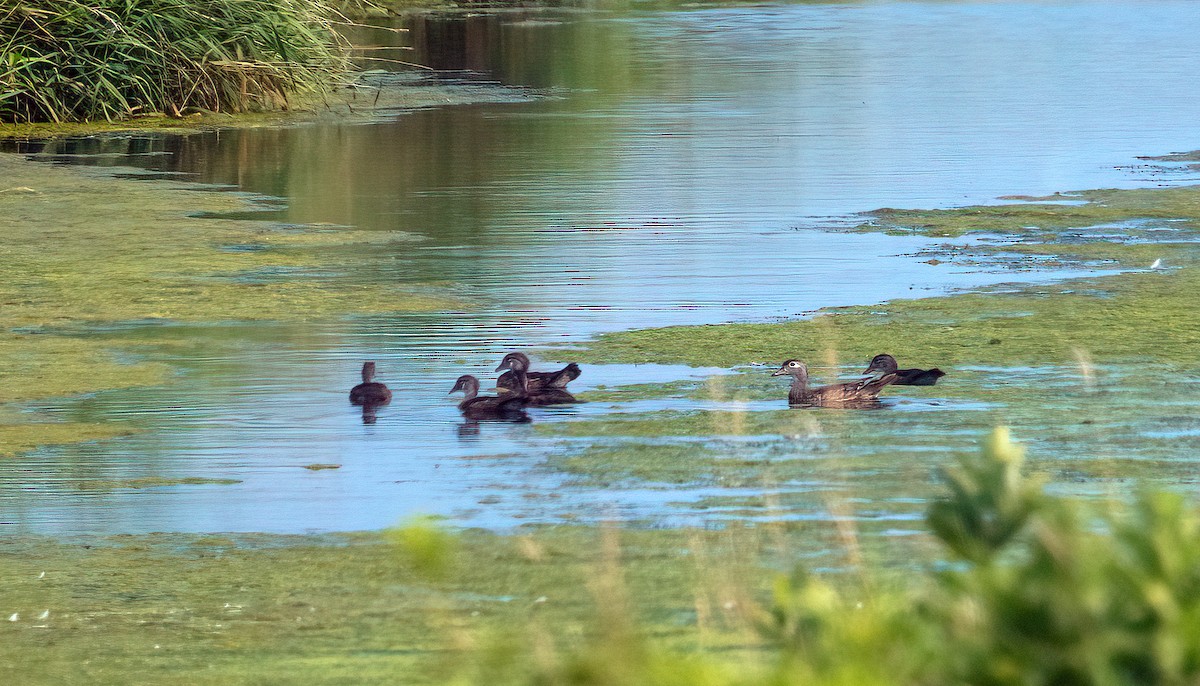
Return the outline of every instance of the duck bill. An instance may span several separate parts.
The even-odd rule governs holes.
[[[782,367],[774,372],[770,376],[781,376],[788,374],[787,368]]]
[[[500,372],[511,369],[508,362],[503,362],[493,371]]]

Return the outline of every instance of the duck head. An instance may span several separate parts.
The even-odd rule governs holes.
[[[376,369],[376,363],[372,361],[369,361],[364,363],[361,371],[363,383],[369,383],[375,375]]]
[[[898,369],[898,364],[895,358],[888,354],[881,354],[875,356],[870,362],[868,367],[862,374],[872,374],[877,372],[881,374],[895,373]]]
[[[508,370],[516,372],[523,372],[528,371],[530,364],[530,360],[524,353],[514,352],[506,355],[495,370],[497,372]]]
[[[477,378],[471,375],[462,375],[457,380],[449,395],[459,391],[463,392],[467,400],[474,398],[478,395],[480,384]]]
[[[527,373],[530,363],[529,358],[522,353],[514,352],[506,355],[495,371],[511,370],[516,378],[518,386],[517,392],[521,394],[528,394],[528,382]]]
[[[779,369],[772,373],[772,376],[792,376],[806,381],[808,377],[808,372],[806,364],[799,360],[791,359],[784,362]]]

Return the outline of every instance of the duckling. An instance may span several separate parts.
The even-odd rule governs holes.
[[[528,390],[532,393],[537,393],[545,388],[566,388],[567,384],[581,375],[581,371],[577,363],[570,363],[560,370],[552,372],[529,372],[530,360],[524,353],[514,352],[506,355],[497,370],[515,369],[514,364],[521,364],[527,375]],[[501,389],[516,390],[516,379],[514,370],[501,375],[497,381],[497,387]],[[563,402],[575,402],[573,399]]]
[[[896,380],[896,374],[887,374],[879,378],[824,386],[811,389],[807,388],[808,372],[806,364],[796,359],[791,359],[784,362],[779,370],[775,371],[772,376],[790,375],[793,379],[789,395],[789,406],[810,406],[855,409],[868,409],[882,406],[877,396],[883,388]]]
[[[372,381],[375,374],[376,366],[375,362],[370,361],[363,363],[362,372],[362,382],[351,389],[349,396],[350,402],[355,405],[383,405],[389,403],[392,397],[392,392],[382,383]]]
[[[862,373],[871,374],[878,372],[882,374],[896,374],[898,378],[893,384],[897,385],[930,386],[935,384],[942,377],[947,374],[937,368],[925,370],[919,369],[898,369],[898,364],[895,358],[888,354],[875,355],[870,362],[868,369]]]
[[[529,358],[521,353],[509,353],[495,371],[509,370],[498,379],[497,385],[505,397],[515,392],[505,385],[505,377],[510,377],[510,383],[519,384],[523,382],[525,386],[526,399],[531,406],[541,406],[574,403],[579,401],[565,389],[566,384],[580,374],[578,366],[573,363],[556,372],[528,372]],[[534,374],[538,375],[538,382],[535,386]]]
[[[462,391],[465,397],[457,406],[467,419],[503,419],[513,421],[530,421],[523,409],[529,401],[520,390],[513,394],[500,397],[478,395],[480,384],[477,378],[471,375],[464,375],[459,377],[450,393]]]

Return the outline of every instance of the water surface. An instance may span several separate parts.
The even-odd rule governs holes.
[[[89,533],[153,531],[297,531],[378,528],[414,512],[438,512],[464,524],[505,527],[524,522],[615,516],[682,521],[678,504],[737,494],[664,489],[564,487],[565,476],[538,466],[563,443],[536,436],[529,426],[464,427],[446,393],[459,373],[490,374],[503,350],[582,340],[604,330],[804,315],[816,308],[936,294],[1003,281],[1061,278],[1077,274],[925,260],[938,243],[927,239],[827,231],[857,223],[854,213],[885,206],[940,207],[993,200],[1003,194],[1187,182],[1134,165],[1134,156],[1194,148],[1200,57],[1178,38],[1200,32],[1200,16],[1188,2],[968,3],[769,4],[689,10],[503,12],[413,23],[414,59],[449,71],[429,77],[537,88],[535,100],[416,111],[379,122],[220,132],[181,137],[113,137],[25,147],[50,159],[162,171],[282,200],[263,220],[413,232],[421,241],[370,248],[390,251],[385,267],[364,268],[354,277],[367,282],[446,283],[478,307],[452,314],[359,319],[298,328],[243,325],[128,327],[127,336],[203,341],[236,338],[246,345],[172,358],[185,372],[172,387],[48,404],[38,409],[66,417],[141,422],[151,430],[124,440],[40,451],[0,473],[2,517],[8,530]],[[343,399],[363,359],[374,359],[397,397],[371,426]],[[579,388],[700,376],[720,370],[588,367]],[[236,478],[239,484],[80,491],[81,481],[149,476]],[[600,403],[536,412],[535,422],[568,421],[629,408]],[[306,471],[314,463],[340,464],[337,470]]]

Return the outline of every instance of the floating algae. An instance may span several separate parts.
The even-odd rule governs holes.
[[[236,479],[200,477],[139,477],[128,479],[99,479],[80,481],[74,485],[78,490],[95,491],[106,491],[120,489],[134,489],[153,488],[184,485],[228,485],[242,483]]]
[[[382,533],[305,536],[151,534],[69,542],[47,538],[8,537],[0,546],[0,611],[19,618],[6,626],[0,651],[0,675],[12,683],[166,684],[355,683],[446,684],[463,674],[464,660],[483,659],[463,647],[501,635],[519,639],[529,622],[567,628],[567,637],[578,636],[597,611],[596,583],[612,534],[590,527],[526,528],[511,537],[473,530],[457,534],[459,556],[449,559],[443,574],[433,583]],[[621,572],[634,616],[667,643],[686,651],[706,647],[752,656],[760,647],[736,622],[743,608],[731,606],[730,587],[765,594],[770,577],[760,570],[791,563],[796,542],[822,540],[828,547],[814,562],[830,566],[846,564],[833,527],[799,529],[781,525],[769,531],[630,531],[620,533]],[[696,634],[694,624],[697,611],[716,621],[702,637]]]
[[[180,182],[122,180],[105,171],[85,168],[61,168],[0,154],[0,175],[6,188],[21,191],[0,193],[0,251],[6,267],[0,290],[0,402],[18,402],[164,383],[172,376],[170,366],[130,354],[144,349],[105,335],[102,327],[125,322],[211,322],[261,320],[303,322],[356,314],[442,310],[456,303],[435,289],[357,282],[346,276],[350,265],[371,261],[369,248],[383,242],[415,240],[404,232],[371,232],[339,227],[298,227],[212,216],[253,207],[244,196]],[[131,431],[92,424],[36,423],[20,414],[0,427],[0,456],[42,445],[106,437]],[[249,274],[287,273],[298,268],[321,276],[302,278],[243,278]],[[255,250],[228,251],[229,245],[256,246]]]

